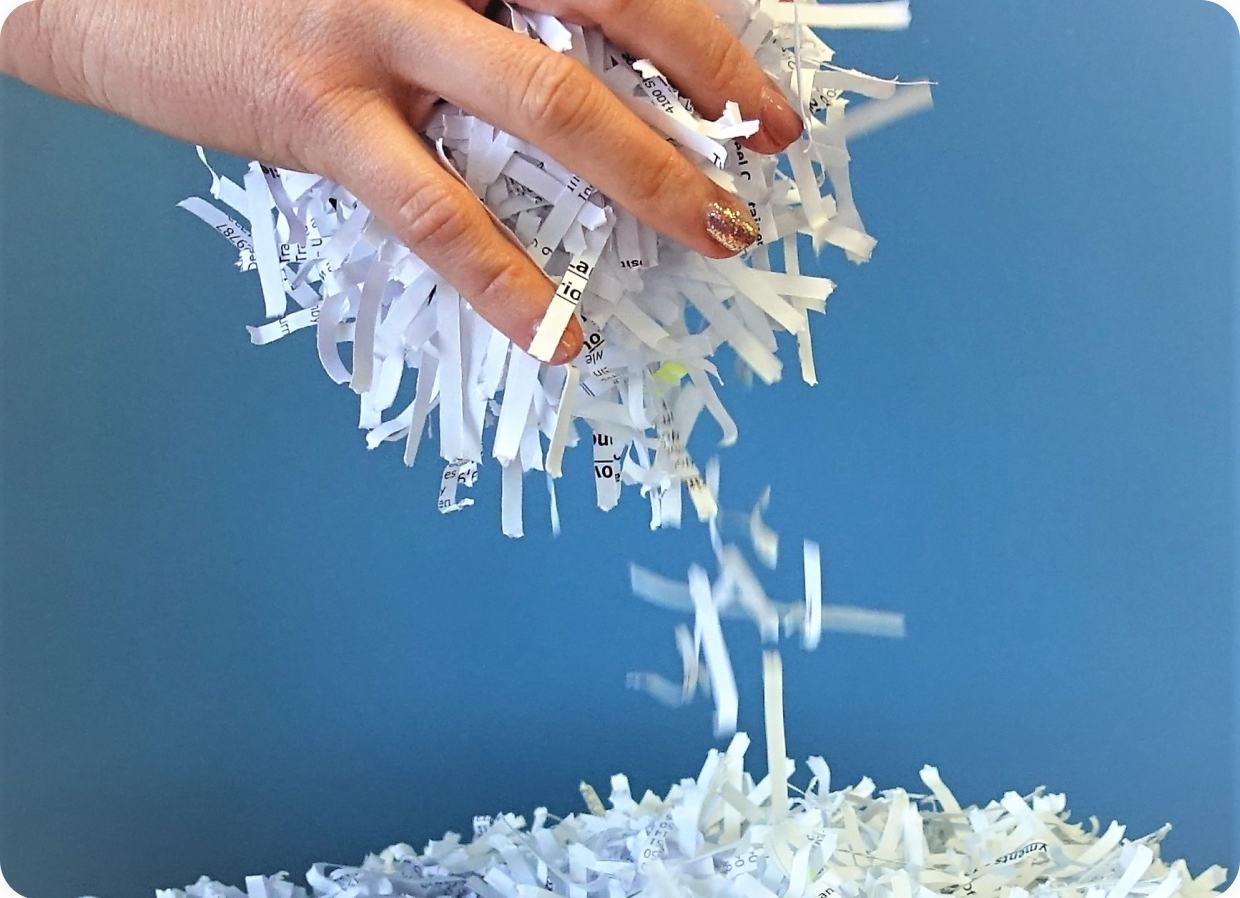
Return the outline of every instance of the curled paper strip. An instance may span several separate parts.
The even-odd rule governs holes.
[[[240,185],[210,169],[214,203],[195,197],[181,203],[235,246],[242,271],[257,271],[267,322],[249,328],[253,343],[267,344],[313,328],[318,356],[327,375],[357,393],[368,447],[403,440],[405,464],[413,465],[432,419],[438,422],[438,453],[445,466],[438,506],[446,513],[471,504],[455,498],[456,486],[488,471],[488,455],[502,469],[502,527],[509,537],[523,533],[523,477],[530,471],[547,472],[553,523],[558,528],[552,483],[564,471],[563,454],[589,432],[599,508],[613,508],[625,486],[636,486],[651,504],[651,527],[680,525],[683,486],[700,520],[715,512],[687,446],[703,410],[718,423],[724,445],[734,442],[738,431],[717,393],[716,351],[729,344],[744,370],[771,384],[782,376],[776,334],[794,335],[803,380],[816,382],[809,323],[811,313],[823,314],[833,282],[800,273],[801,253],[832,244],[855,262],[867,261],[875,245],[855,208],[848,168],[850,138],[929,105],[928,86],[896,84],[833,65],[833,52],[809,26],[886,29],[908,26],[908,3],[898,2],[827,4],[716,0],[712,5],[760,63],[803,108],[808,129],[781,160],[744,151],[736,140],[757,128],[730,103],[717,121],[703,120],[649,62],[628,57],[595,31],[516,7],[507,8],[512,28],[582,62],[646,122],[671,140],[710,177],[744,201],[760,225],[760,241],[745,259],[710,260],[661,237],[533,146],[449,105],[438,106],[423,132],[445,163],[477,196],[558,287],[528,355],[495,330],[341,186],[311,174],[252,164]],[[569,368],[544,365],[573,314],[582,320],[586,348]]]
[[[743,767],[749,738],[738,732],[724,752],[712,748],[696,777],[682,779],[661,798],[649,790],[637,801],[624,774],[613,775],[607,807],[585,782],[581,788],[590,809],[559,818],[538,807],[530,820],[511,814],[475,817],[471,842],[451,832],[419,852],[403,842],[371,855],[356,867],[317,863],[306,874],[308,888],[290,883],[284,874],[247,877],[244,891],[203,878],[185,889],[160,889],[155,898],[371,898],[378,895],[417,898],[775,898],[1148,898],[1209,898],[1227,880],[1224,869],[1212,866],[1194,879],[1183,861],[1163,862],[1158,851],[1169,826],[1134,841],[1124,838],[1125,828],[1114,823],[1100,836],[1096,819],[1091,827],[1070,823],[1065,796],[1040,789],[1026,796],[1012,791],[982,807],[962,808],[931,765],[921,769],[926,795],[895,788],[878,792],[869,778],[854,786],[832,791],[830,768],[822,757],[808,758],[809,782],[803,792],[786,781],[795,763],[783,758],[780,783],[767,776],[757,782]]]

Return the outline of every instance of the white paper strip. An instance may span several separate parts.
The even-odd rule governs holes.
[[[773,2],[763,2],[763,9],[776,23],[787,24],[797,21],[802,27],[818,27],[834,29],[875,29],[898,30],[907,28],[912,21],[908,0],[889,0],[885,2],[824,3],[800,2],[791,3]]]

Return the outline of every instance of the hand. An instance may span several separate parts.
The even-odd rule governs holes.
[[[527,348],[555,289],[535,264],[499,233],[477,199],[440,166],[416,131],[440,97],[539,147],[645,222],[706,256],[726,258],[753,241],[752,222],[744,208],[625,107],[606,87],[576,62],[490,20],[461,0],[34,0],[15,9],[0,32],[0,68],[38,88],[119,114],[173,136],[291,169],[314,172],[341,183],[468,300],[480,314],[520,346]],[[802,122],[785,98],[703,0],[530,0],[529,7],[601,29],[626,52],[652,60],[704,115],[715,118],[729,99],[763,127],[745,143],[756,152],[779,152],[801,133]],[[580,325],[572,322],[551,361],[565,363],[581,350]]]

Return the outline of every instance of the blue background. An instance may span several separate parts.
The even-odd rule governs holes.
[[[529,482],[525,540],[500,536],[495,470],[485,469],[476,508],[443,518],[434,509],[438,467],[403,468],[398,448],[365,452],[353,396],[321,374],[309,336],[254,349],[241,325],[261,320],[258,280],[234,272],[230,247],[173,204],[207,187],[193,150],[123,122],[2,84],[2,537],[0,863],[10,884],[29,898],[139,895],[208,875],[228,881],[325,860],[350,863],[401,839],[419,845],[481,812],[578,809],[577,783],[626,770],[639,790],[695,773],[712,741],[707,703],[675,713],[623,688],[628,669],[677,670],[671,615],[630,598],[625,567],[632,558],[673,575],[710,556],[703,528],[649,534],[646,505],[630,493],[610,517],[593,510],[586,454],[570,454],[560,503],[566,532],[550,538],[540,483]],[[857,269],[830,251],[822,268],[841,285],[816,333],[821,387],[727,388],[743,436],[724,456],[724,502],[745,509],[768,482],[775,491],[770,520],[792,548],[805,536],[823,543],[828,599],[905,612],[911,634],[903,643],[830,635],[816,654],[785,650],[790,754],[825,753],[841,784],[869,773],[882,786],[917,786],[916,770],[931,761],[967,803],[1048,783],[1078,815],[1125,821],[1134,836],[1173,821],[1165,856],[1234,866],[1235,337],[1233,297],[1236,28],[1222,8],[1196,0],[924,2],[907,34],[837,34],[841,62],[880,74],[937,79],[937,110],[855,143],[854,177],[864,218],[880,242],[872,264]],[[730,628],[755,770],[762,770],[758,637],[743,624]],[[800,568],[793,556],[772,578],[772,589],[793,596]],[[695,451],[707,458],[713,437],[706,425]]]

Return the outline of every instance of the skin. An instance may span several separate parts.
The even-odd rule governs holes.
[[[625,107],[581,65],[482,16],[479,0],[315,0],[34,0],[17,7],[0,29],[0,71],[54,95],[109,111],[172,136],[291,169],[316,172],[344,185],[493,324],[517,344],[527,348],[555,289],[528,257],[498,232],[477,198],[442,169],[416,131],[440,97],[538,146],[646,223],[704,255],[720,259],[732,254],[707,233],[704,210],[713,201],[735,208],[738,204]],[[801,133],[801,121],[788,102],[703,0],[531,0],[528,7],[600,29],[633,56],[650,59],[710,118],[718,117],[728,99],[738,102],[745,118],[758,118],[763,128],[745,143],[755,152],[778,153]],[[581,326],[573,321],[552,361],[569,361],[581,350]]]

